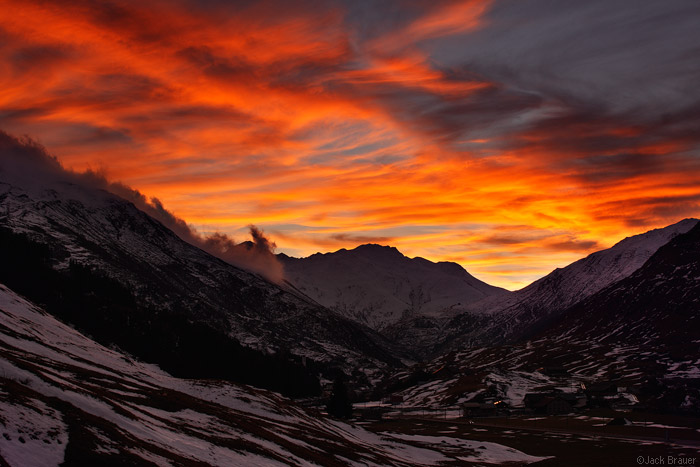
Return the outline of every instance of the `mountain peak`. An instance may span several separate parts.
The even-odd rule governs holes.
[[[332,253],[315,254],[305,258],[288,260],[280,257],[284,262],[287,280],[297,288],[318,302],[354,320],[378,330],[416,316],[439,316],[450,313],[456,307],[504,292],[473,277],[458,264],[444,262],[436,263],[420,257],[408,258],[395,247],[369,243],[358,246],[351,250],[342,249]]]
[[[630,248],[632,244],[637,245],[642,245],[647,242],[651,243],[649,246],[654,252],[662,244],[666,243],[674,237],[680,234],[686,233],[699,223],[698,219],[692,218],[686,218],[678,222],[664,227],[651,230],[644,233],[627,237],[614,245],[611,250],[623,248]]]
[[[396,256],[405,257],[396,247],[381,245],[372,243],[363,244],[358,246],[352,250],[348,250],[351,252],[364,253],[378,254]]]

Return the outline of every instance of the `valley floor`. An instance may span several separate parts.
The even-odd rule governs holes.
[[[524,465],[524,461],[532,465],[553,466],[627,466],[651,464],[656,459],[663,459],[663,465],[698,465],[700,461],[700,433],[697,428],[682,426],[697,424],[698,420],[683,418],[675,421],[679,426],[665,425],[649,420],[656,420],[659,416],[648,415],[647,426],[606,426],[600,421],[611,420],[607,417],[547,417],[463,419],[403,419],[368,422],[364,428],[381,433],[389,433],[418,441],[428,447],[451,445],[447,450],[455,453],[463,448],[458,440],[468,439],[476,449],[469,456],[460,456],[466,461],[488,464]],[[529,462],[524,459],[509,461],[505,456],[489,458],[492,442],[508,448],[526,453],[532,458]],[[644,414],[636,414],[636,418],[644,418]],[[666,432],[670,435],[667,441]]]

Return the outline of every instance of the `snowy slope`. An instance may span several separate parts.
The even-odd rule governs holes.
[[[379,330],[405,319],[420,316],[438,316],[447,314],[456,307],[461,307],[489,296],[505,294],[505,290],[491,286],[473,277],[458,264],[446,262],[434,263],[422,258],[408,258],[392,247],[367,244],[351,250],[342,249],[333,253],[317,254],[301,259],[278,255],[284,266],[286,279],[297,288],[318,302],[354,320]]]
[[[504,461],[534,462],[540,459],[496,443],[477,450],[478,443],[452,438],[437,443],[382,433],[378,434],[304,410],[276,394],[214,380],[185,380],[172,377],[155,366],[143,364],[122,353],[102,346],[60,322],[0,284],[0,464],[14,467],[72,465],[119,465],[336,466],[355,465],[378,466],[460,465],[460,456],[488,458],[492,464]],[[456,453],[454,443],[461,445]]]
[[[698,219],[685,219],[677,223],[661,229],[656,229],[624,239],[610,248],[596,252],[561,269],[557,269],[550,274],[499,302],[511,304],[527,302],[536,303],[542,308],[563,309],[589,296],[610,284],[630,275],[641,267],[657,250],[679,234],[687,232],[698,223]],[[483,310],[488,312],[503,311],[502,304]]]
[[[700,271],[700,223],[689,231],[674,238],[656,251],[646,263],[628,277],[611,285],[568,309],[558,318],[556,325],[546,330],[545,335],[572,335],[594,337],[603,340],[626,339],[631,342],[641,341],[659,347],[673,348],[675,355],[693,360],[700,352]]]
[[[513,339],[536,331],[547,325],[547,321],[561,311],[589,297],[607,286],[627,277],[637,270],[661,247],[680,234],[686,233],[698,223],[698,219],[685,219],[675,224],[624,239],[612,247],[592,254],[564,268],[556,270],[528,286],[511,294],[491,297],[470,306],[462,313],[445,326],[449,331],[443,341],[455,340],[462,343],[479,341],[484,342],[495,339]]]

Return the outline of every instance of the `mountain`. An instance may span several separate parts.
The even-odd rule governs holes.
[[[620,244],[640,244],[639,240],[668,236],[670,231],[677,234],[650,256],[643,265],[626,277],[607,286],[559,313],[525,338],[507,344],[459,348],[439,356],[422,367],[402,371],[394,377],[394,381],[414,381],[403,385],[400,393],[409,405],[424,406],[428,404],[447,405],[489,397],[506,401],[510,406],[522,407],[525,394],[543,389],[569,391],[582,385],[614,384],[618,389],[601,403],[629,405],[662,413],[700,414],[700,261],[700,223],[685,221],[668,229],[637,237]],[[684,233],[679,233],[691,223],[696,225]]]
[[[526,287],[510,294],[495,296],[469,306],[460,314],[444,325],[447,330],[443,342],[454,340],[458,343],[512,340],[531,334],[544,327],[557,314],[608,286],[633,274],[661,247],[677,236],[687,232],[699,223],[697,219],[685,219],[675,224],[624,239],[610,248],[596,252],[565,267],[556,270]]]
[[[343,249],[333,253],[317,254],[301,259],[278,255],[284,266],[286,277],[290,284],[316,301],[358,322],[364,323],[380,332],[398,347],[409,350],[420,359],[429,358],[462,346],[477,346],[516,340],[542,330],[562,311],[636,271],[662,246],[678,235],[687,232],[699,222],[695,219],[685,219],[675,224],[624,239],[612,247],[592,254],[553,272],[517,292],[510,292],[490,286],[476,279],[455,263],[433,263],[422,258],[408,259],[394,248],[376,245],[363,245],[353,250]]]
[[[595,338],[602,341],[623,339],[631,343],[637,343],[653,347],[657,350],[664,348],[673,348],[672,354],[687,360],[683,366],[691,370],[695,366],[696,377],[700,378],[696,366],[700,361],[695,361],[700,353],[700,224],[696,224],[691,230],[677,236],[661,247],[637,270],[628,277],[612,284],[595,294],[571,307],[560,315],[556,321],[543,335],[574,335],[581,338]],[[678,366],[675,371],[682,370]]]
[[[455,308],[464,306],[490,296],[507,294],[506,290],[491,286],[475,278],[458,264],[447,262],[435,263],[422,258],[408,258],[395,248],[373,244],[365,244],[351,250],[342,249],[332,253],[318,253],[305,258],[293,258],[282,254],[278,256],[283,263],[286,279],[296,288],[323,305],[330,308],[347,317],[377,330],[381,330],[402,320],[416,317],[445,315]]]
[[[507,461],[534,462],[541,459],[499,444],[444,438],[461,444],[459,449],[439,442],[430,444],[386,432],[374,433],[363,428],[328,418],[315,411],[302,408],[279,394],[219,380],[178,379],[151,364],[145,364],[124,353],[103,346],[61,322],[0,284],[0,465],[13,467],[36,466],[137,465],[303,466],[318,465],[415,466],[441,463],[457,465],[467,454],[475,459],[504,456]]]
[[[242,382],[278,381],[271,387],[299,395],[317,391],[309,379],[318,372],[338,368],[348,373],[360,369],[369,374],[398,363],[385,339],[373,331],[320,306],[302,295],[227,263],[182,240],[176,234],[126,200],[111,193],[89,178],[65,171],[39,147],[6,138],[0,156],[0,229],[4,238],[0,246],[2,281],[46,306],[48,311],[71,323],[105,343],[114,343],[149,361],[157,362],[183,376],[236,378],[240,373],[257,373]],[[286,369],[296,369],[285,378]]]

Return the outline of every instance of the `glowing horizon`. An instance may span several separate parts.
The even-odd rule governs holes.
[[[394,246],[407,256],[457,262],[484,282],[510,289],[518,289],[554,270],[629,236],[700,215],[700,120],[699,67],[693,57],[700,7],[692,1],[626,3],[597,1],[554,6],[538,0],[515,2],[466,0],[423,2],[395,0],[375,4],[337,0],[290,5],[280,1],[246,2],[190,1],[150,2],[26,1],[4,0],[0,15],[0,130],[37,139],[67,167],[80,171],[91,168],[161,200],[164,206],[203,233],[224,232],[241,241],[249,224],[260,226],[277,244],[278,250],[298,257],[372,242]]]

